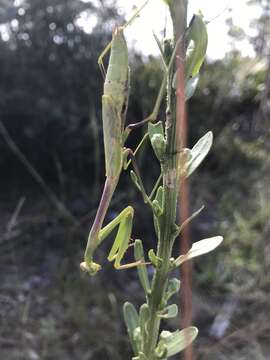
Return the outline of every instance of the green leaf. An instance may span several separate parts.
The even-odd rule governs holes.
[[[135,328],[133,333],[133,337],[135,342],[138,349],[141,349],[142,341],[142,336],[140,326],[139,326]]]
[[[163,186],[159,186],[159,187],[156,193],[154,201],[153,200],[154,214],[157,216],[155,217],[159,217],[161,216],[163,212],[164,202],[164,191]]]
[[[159,317],[164,319],[168,319],[176,317],[178,313],[178,306],[175,304],[173,304],[166,307],[160,312],[158,314]]]
[[[159,203],[155,198],[152,202],[152,206],[154,213],[154,214],[157,218],[161,216],[162,214],[162,209],[159,204]]]
[[[153,212],[154,226],[156,234],[159,239],[160,235],[160,216],[161,216],[163,212],[164,202],[164,190],[162,186],[160,186],[157,191],[156,194],[155,198],[152,203],[153,208]]]
[[[176,278],[172,278],[174,279],[170,279],[168,283],[167,289],[165,293],[164,297],[165,305],[171,297],[176,293],[179,291],[181,282]]]
[[[178,172],[180,177],[186,177],[187,175],[187,165],[192,159],[192,154],[190,149],[186,148],[185,148],[180,151],[178,163]]]
[[[188,101],[194,94],[198,84],[199,80],[199,74],[198,74],[193,77],[187,80],[185,87],[185,100]]]
[[[159,341],[157,349],[161,349],[165,347],[167,349],[167,353],[166,355],[167,357],[175,355],[183,350],[187,347],[193,342],[196,337],[198,333],[198,329],[195,327],[191,326],[189,327],[184,329],[180,331],[179,330],[175,332],[172,333],[168,331],[162,331],[160,335],[160,341]]]
[[[185,254],[184,255],[180,255],[176,260],[175,258],[175,266],[179,266],[186,261],[187,261],[198,256],[205,254],[212,251],[217,247],[220,245],[223,240],[223,236],[217,236],[205,239],[204,239],[194,243],[189,251]]]
[[[188,101],[194,94],[196,90],[199,80],[199,73],[193,77],[186,79],[185,86],[185,101]],[[178,71],[176,71],[173,77],[172,83],[172,87],[175,89],[177,89],[177,85]]]
[[[166,143],[163,125],[160,121],[156,123],[151,123],[151,121],[148,125],[148,131],[151,144],[155,153],[155,154],[159,160],[163,160],[166,148]]]
[[[147,269],[145,264],[144,252],[142,244],[142,241],[138,239],[136,239],[134,245],[134,256],[137,262],[138,261],[142,259],[142,263],[143,262],[141,265],[137,266],[137,270],[140,281],[146,295],[147,296],[149,295],[150,291],[150,285],[148,277]]]
[[[179,165],[182,167],[180,169],[181,173],[185,174],[185,177],[189,177],[198,167],[202,162],[209,152],[213,142],[213,132],[209,131],[200,139],[199,140],[190,151],[191,153],[191,159],[185,163],[184,165],[182,161]]]
[[[156,200],[155,199],[152,203],[153,211],[153,216],[155,232],[158,238],[160,237],[160,233],[159,218],[157,215],[157,214],[161,213],[160,208]]]
[[[123,309],[124,319],[127,329],[130,340],[133,350],[136,355],[138,354],[138,346],[135,339],[135,329],[139,327],[139,317],[137,312],[134,306],[129,302],[125,302],[123,306]]]
[[[159,134],[163,136],[164,138],[164,130],[163,125],[161,121],[154,123],[149,122],[148,127],[148,131],[150,140],[154,135]]]
[[[187,53],[185,67],[185,75],[186,79],[196,76],[198,74],[205,57],[207,48],[208,40],[207,29],[205,23],[200,15],[194,15],[191,21],[187,32],[186,39],[187,44],[193,43],[193,48]]]
[[[198,167],[204,159],[210,150],[213,142],[213,132],[209,131],[197,142],[191,150],[192,159],[191,160],[188,164],[187,171],[187,177],[191,175]]]
[[[139,317],[140,327],[142,336],[143,338],[146,334],[145,335],[146,330],[146,326],[148,321],[150,317],[150,313],[149,306],[145,303],[140,308]]]

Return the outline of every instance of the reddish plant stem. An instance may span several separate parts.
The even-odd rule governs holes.
[[[176,118],[178,142],[180,146],[180,151],[187,146],[188,127],[187,114],[185,98],[185,74],[184,49],[182,45],[179,49],[179,53],[177,58],[178,78],[178,86],[176,94],[177,99],[176,112]],[[191,281],[192,273],[191,262],[188,261],[183,264],[180,269],[181,285],[181,296],[180,303],[182,315],[181,322],[181,327],[185,328],[191,325],[192,315],[192,294]],[[179,224],[183,223],[189,216],[189,191],[188,180],[184,178],[181,178],[179,184]],[[183,254],[187,253],[190,248],[190,239],[189,228],[187,225],[183,230],[180,239],[180,253]],[[184,360],[192,360],[193,356],[192,344],[184,350]]]

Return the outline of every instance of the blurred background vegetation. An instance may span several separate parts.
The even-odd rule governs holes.
[[[103,271],[93,279],[80,274],[79,267],[90,225],[98,203],[104,178],[104,169],[100,101],[103,80],[97,65],[97,57],[110,39],[113,24],[124,22],[113,1],[94,1],[85,3],[78,0],[0,0],[0,155],[1,182],[0,203],[0,357],[7,360],[24,359],[130,359],[130,351],[122,320],[121,305],[126,299],[141,304],[142,294],[134,270],[117,272],[104,262],[109,245],[104,245],[97,255],[104,266]],[[270,0],[253,0],[262,9],[261,16],[252,22],[257,35],[249,39],[256,53],[254,58],[244,58],[236,47],[221,60],[207,62],[204,66],[198,91],[189,104],[189,145],[211,128],[214,132],[215,140],[212,152],[191,181],[191,208],[197,209],[203,202],[207,209],[192,225],[193,240],[221,233],[225,238],[224,245],[214,253],[194,261],[193,287],[194,305],[194,325],[199,326],[200,336],[195,345],[198,359],[232,360],[269,359],[270,321],[270,274],[270,188],[269,184],[270,114]],[[136,122],[151,112],[162,74],[160,59],[133,52],[130,57],[132,80],[128,122]],[[134,237],[143,238],[148,247],[153,246],[153,233],[151,215],[142,203],[128,176],[124,174],[110,210],[110,217],[132,201],[136,212]],[[138,159],[148,190],[158,174],[157,164],[147,144],[139,154]],[[78,26],[78,18],[83,14],[94,16],[93,30],[89,35]],[[245,32],[228,19],[228,29],[234,43],[246,36]],[[139,129],[130,137],[129,146],[134,148],[144,131]],[[175,320],[167,325],[178,329],[180,321]]]

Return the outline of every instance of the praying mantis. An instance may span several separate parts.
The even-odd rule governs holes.
[[[130,156],[135,170],[139,179],[140,177],[134,158],[133,150],[123,147],[131,127],[124,129],[129,97],[129,76],[128,51],[126,41],[123,33],[124,27],[117,27],[113,32],[112,41],[104,50],[100,56],[98,62],[104,72],[102,59],[109,49],[111,49],[110,57],[104,85],[104,93],[102,97],[102,112],[106,178],[101,200],[96,215],[94,222],[89,235],[84,257],[84,261],[80,265],[81,269],[93,275],[100,270],[101,266],[93,261],[93,255],[96,248],[111,232],[119,224],[119,228],[114,243],[108,257],[108,261],[114,261],[114,265],[116,269],[128,268],[139,265],[140,261],[129,264],[121,265],[121,261],[128,247],[132,228],[134,209],[130,206],[126,207],[117,217],[102,229],[103,222],[123,168],[126,169],[128,165],[128,156]],[[135,14],[132,18],[125,26],[133,20],[147,3],[147,1]]]
[[[114,267],[117,269],[124,269],[139,266],[143,263],[142,259],[126,264],[120,264],[129,246],[133,222],[134,210],[131,206],[127,206],[119,215],[103,228],[103,223],[115,190],[119,181],[120,175],[123,169],[126,170],[131,160],[135,172],[137,180],[145,201],[151,203],[150,198],[146,194],[135,159],[134,152],[130,149],[124,146],[126,140],[131,130],[150,122],[155,122],[157,118],[160,106],[166,90],[167,80],[167,74],[173,64],[180,39],[176,44],[162,82],[152,114],[145,119],[135,124],[131,124],[125,128],[125,123],[127,111],[129,95],[129,75],[128,52],[126,41],[123,32],[124,28],[136,17],[149,0],[147,0],[143,5],[135,14],[124,26],[115,28],[112,35],[112,41],[104,50],[100,56],[98,62],[104,74],[105,71],[102,60],[106,53],[110,50],[110,57],[104,84],[104,92],[102,98],[102,115],[105,159],[106,179],[102,195],[96,215],[92,227],[90,231],[84,256],[84,260],[80,265],[81,269],[91,275],[95,275],[101,268],[100,264],[93,261],[93,256],[96,249],[113,230],[118,226],[118,230],[112,247],[108,256],[108,261],[114,261]],[[204,58],[205,53],[199,52],[193,66],[195,66]]]
[[[116,187],[123,167],[125,168],[127,160],[130,150],[124,148],[124,144],[126,136],[124,128],[128,102],[129,84],[128,52],[126,42],[121,28],[116,28],[113,33],[113,37],[111,45],[111,53],[107,72],[104,85],[104,93],[102,97],[102,113],[106,175],[106,179],[102,196],[93,225],[90,232],[84,258],[85,261],[81,263],[81,269],[88,272],[90,275],[94,275],[102,267],[93,261],[93,254],[96,248],[109,234],[119,224],[119,229],[113,246],[108,257],[109,260],[115,260],[115,268],[121,268],[126,265],[121,265],[120,262],[127,248],[131,232],[133,217],[133,208],[129,206],[122,211],[114,220],[102,229],[103,222]]]

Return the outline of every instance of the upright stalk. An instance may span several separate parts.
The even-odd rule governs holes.
[[[152,284],[151,294],[149,300],[150,317],[146,333],[148,337],[145,342],[144,352],[148,360],[155,359],[154,350],[157,344],[160,327],[160,318],[157,313],[162,307],[162,301],[167,285],[170,266],[170,259],[172,256],[172,248],[175,237],[175,233],[176,213],[179,189],[177,172],[177,168],[180,144],[178,144],[179,137],[177,133],[179,126],[177,126],[176,96],[175,91],[171,91],[171,81],[174,70],[173,68],[168,75],[167,98],[166,121],[166,140],[167,144],[164,159],[162,166],[164,197],[164,207],[162,223],[160,235],[158,239],[157,255],[162,261],[161,267],[156,269]],[[187,0],[173,0],[170,6],[170,12],[172,17],[174,30],[174,45],[178,39],[182,38],[186,28],[187,4]],[[180,42],[178,54],[183,54],[183,42]]]

